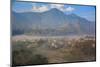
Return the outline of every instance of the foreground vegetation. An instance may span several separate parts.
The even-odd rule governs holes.
[[[41,64],[56,63],[70,62],[81,61],[95,61],[96,59],[96,51],[95,38],[85,37],[81,38],[77,39],[78,38],[72,39],[63,38],[61,39],[43,39],[25,40],[19,41],[21,40],[15,41],[13,39],[12,44],[12,57],[13,55],[12,61],[13,65],[28,65],[35,64],[33,65]]]

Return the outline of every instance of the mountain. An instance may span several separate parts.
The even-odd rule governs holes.
[[[54,8],[50,10],[45,12],[40,13],[36,12],[29,12],[21,13],[13,12],[12,10],[12,34],[14,35],[18,34],[31,33],[37,35],[35,34],[42,35],[63,35],[76,34],[74,35],[79,34],[95,34],[95,22],[88,21],[87,19],[81,17],[76,15],[77,14],[71,14],[67,15],[63,12],[55,8]]]

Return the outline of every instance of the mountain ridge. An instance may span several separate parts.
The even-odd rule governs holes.
[[[78,16],[75,14],[66,15],[66,14],[59,10],[55,8],[54,8],[50,10],[42,13],[32,12],[19,13],[13,12],[12,15],[12,19],[13,17],[12,21],[13,25],[12,23],[13,31],[17,30],[17,31],[21,30],[19,31],[24,31],[24,33],[32,32],[34,35],[34,31],[35,29],[35,33],[40,34],[41,36],[41,32],[43,34],[47,34],[51,33],[51,35],[54,34],[60,34],[58,35],[63,34],[71,33],[76,34],[82,33],[85,34],[91,34],[93,33],[94,35],[95,31],[95,23],[93,23],[82,17]]]

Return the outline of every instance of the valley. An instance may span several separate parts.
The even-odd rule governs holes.
[[[86,35],[82,36],[35,36],[23,35],[19,35],[17,36],[13,36],[12,39],[12,43],[13,51],[12,49],[13,55],[13,59],[15,60],[13,60],[15,65],[22,65],[20,64],[24,65],[29,63],[30,64],[41,64],[56,63],[70,62],[81,61],[94,61],[95,59],[96,54],[95,51],[96,50],[95,47],[96,47],[95,42],[96,44],[95,37],[93,36],[84,36]],[[38,54],[39,58],[35,58],[37,57]],[[21,60],[16,60],[19,58]],[[28,58],[28,60],[24,60],[27,58]],[[38,61],[41,59],[41,60],[39,63]],[[36,57],[34,57],[35,55]],[[35,62],[36,61],[38,62]]]

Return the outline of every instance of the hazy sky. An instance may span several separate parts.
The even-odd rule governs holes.
[[[75,5],[71,5],[65,4],[67,5],[63,4],[57,4],[43,3],[39,3],[25,2],[13,2],[12,6],[12,10],[16,12],[44,12],[49,10],[53,8],[56,8],[62,11],[67,14],[73,13],[78,15],[79,16],[83,17],[91,21],[95,21],[95,7],[93,6],[89,6]]]

